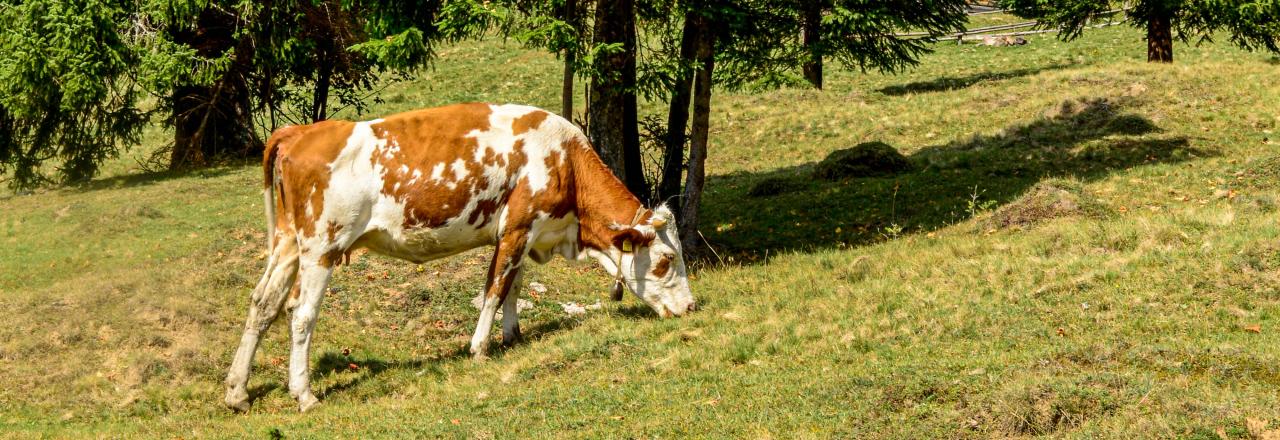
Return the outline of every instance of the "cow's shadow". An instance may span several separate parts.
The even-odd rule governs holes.
[[[420,376],[431,372],[431,376],[438,376],[442,363],[471,359],[471,354],[465,345],[446,352],[440,356],[428,359],[388,360],[371,356],[346,356],[334,351],[327,351],[312,362],[311,375],[313,383],[332,375],[337,375],[350,370],[353,364],[363,373],[348,380],[340,381],[316,390],[316,396],[323,401],[328,396],[338,395],[353,390],[368,381],[388,372],[401,371],[414,371]],[[508,346],[495,342],[489,348],[490,361],[499,360],[509,351],[538,341],[557,332],[566,331],[578,326],[583,320],[567,317],[562,317],[534,322],[528,319],[522,320],[522,340],[517,344]],[[251,388],[249,393],[251,400],[255,401],[262,396],[284,387],[279,383],[268,383]],[[495,327],[494,332],[500,334],[500,330]]]
[[[1162,131],[1144,116],[1124,111],[1125,101],[1110,99],[1091,99],[1060,107],[1057,116],[1039,116],[1031,122],[1006,128],[1000,132],[917,149],[908,158],[915,170],[885,177],[867,177],[830,181],[811,177],[816,162],[759,173],[733,173],[709,178],[700,223],[704,235],[719,253],[740,263],[758,262],[780,253],[864,245],[902,234],[931,231],[970,218],[982,208],[992,208],[1010,202],[1042,178],[1063,177],[1088,181],[1102,178],[1117,170],[1160,163],[1173,163],[1216,155],[1216,151],[1194,147],[1186,136],[1162,136]],[[752,188],[764,182],[775,189],[767,196],[749,196]]]

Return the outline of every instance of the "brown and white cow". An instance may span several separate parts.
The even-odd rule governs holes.
[[[677,233],[670,211],[664,206],[646,210],[600,160],[579,128],[563,118],[532,107],[510,105],[462,104],[403,113],[366,122],[328,121],[277,130],[268,141],[264,159],[265,187],[270,255],[264,275],[253,292],[245,330],[226,379],[225,404],[240,411],[249,408],[246,386],[252,360],[261,336],[282,309],[292,309],[289,389],[303,412],[318,403],[309,386],[308,353],[318,309],[334,268],[357,247],[419,263],[486,245],[495,246],[471,351],[479,360],[485,356],[497,306],[503,305],[503,344],[514,343],[520,336],[516,309],[519,280],[526,257],[543,264],[557,254],[572,259],[595,259],[662,317],[679,316],[694,308]]]

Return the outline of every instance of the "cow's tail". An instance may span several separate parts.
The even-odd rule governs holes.
[[[275,228],[276,224],[274,192],[275,186],[275,164],[278,154],[280,143],[294,136],[297,127],[287,126],[276,130],[269,138],[264,149],[263,167],[264,177],[263,193],[265,210],[268,248],[268,255],[274,251],[273,246],[275,239]]]

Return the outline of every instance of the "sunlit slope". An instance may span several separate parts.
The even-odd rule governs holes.
[[[257,398],[250,414],[235,415],[221,407],[222,379],[239,336],[250,289],[260,275],[264,239],[258,167],[230,166],[191,174],[141,173],[131,152],[91,186],[0,198],[0,309],[8,313],[0,344],[0,431],[9,436],[260,437],[276,430],[288,438],[369,437],[975,437],[1049,435],[1064,437],[1248,437],[1246,418],[1280,419],[1280,306],[1280,201],[1280,69],[1275,58],[1214,45],[1178,47],[1174,66],[1146,65],[1139,31],[1117,27],[1097,31],[1072,44],[1041,37],[1014,48],[942,45],[916,69],[899,76],[831,71],[826,91],[794,89],[715,95],[704,232],[725,261],[698,271],[692,285],[702,310],[686,318],[661,321],[632,298],[615,305],[605,298],[610,279],[597,269],[558,262],[535,268],[525,281],[548,286],[523,316],[528,341],[477,365],[464,354],[476,315],[468,300],[482,287],[485,249],[420,266],[367,255],[338,271],[322,309],[312,359],[320,408],[302,416],[284,388],[288,332],[278,323],[263,343],[250,384]],[[494,41],[442,48],[440,62],[413,82],[389,85],[366,117],[443,103],[475,100],[557,106],[560,73],[557,59]],[[886,142],[906,155],[915,169],[891,176],[830,181],[809,178],[813,166],[831,151],[870,141]],[[1021,196],[1044,181],[1062,182],[1102,209],[1096,214],[1035,217],[1010,228],[992,228],[991,212],[1033,202]],[[567,316],[558,303],[601,301],[605,308],[583,316]],[[786,190],[772,196],[749,197],[752,186],[776,178]],[[159,128],[147,138],[163,143]]]

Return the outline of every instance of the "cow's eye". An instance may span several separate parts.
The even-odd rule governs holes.
[[[665,276],[669,271],[672,258],[664,255],[654,266],[653,272],[654,276],[661,278]]]

